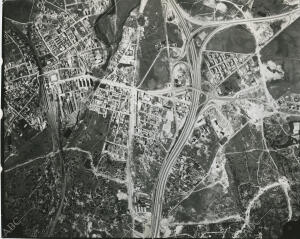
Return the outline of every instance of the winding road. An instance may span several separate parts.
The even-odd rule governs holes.
[[[155,238],[159,237],[161,216],[164,199],[164,193],[167,181],[172,168],[175,164],[177,159],[193,130],[196,119],[201,93],[201,79],[202,53],[206,48],[207,43],[218,33],[223,30],[232,26],[254,22],[261,22],[272,21],[282,19],[295,13],[299,13],[300,9],[297,9],[290,12],[268,17],[245,19],[238,19],[226,21],[208,22],[200,22],[188,16],[177,4],[174,0],[168,0],[169,5],[173,10],[179,19],[182,28],[187,38],[184,51],[187,55],[188,61],[191,66],[192,90],[191,104],[189,112],[184,125],[180,134],[172,149],[164,160],[159,173],[153,197],[152,220],[152,237]],[[197,34],[205,29],[216,27],[213,31],[209,33],[203,41],[200,47],[199,54],[197,52],[193,38]],[[186,21],[190,22],[197,25],[205,24],[192,32],[190,31]]]

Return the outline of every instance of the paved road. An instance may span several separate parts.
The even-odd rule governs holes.
[[[178,138],[174,146],[164,161],[159,174],[153,199],[152,220],[152,237],[159,237],[159,231],[160,221],[164,199],[164,192],[169,174],[185,144],[193,130],[200,97],[201,81],[201,71],[202,53],[205,49],[208,42],[212,39],[214,35],[223,30],[232,26],[252,22],[262,22],[285,18],[289,15],[300,11],[299,9],[291,11],[291,12],[269,17],[250,19],[240,19],[223,22],[209,22],[204,26],[199,28],[192,32],[190,32],[184,18],[183,14],[174,0],[169,0],[169,2],[178,17],[183,28],[184,33],[187,37],[187,43],[185,49],[185,53],[187,53],[192,71],[191,73],[192,77],[192,102],[189,113],[181,133]],[[193,40],[192,39],[194,35],[209,27],[218,27],[210,33],[202,43],[199,52],[198,56],[196,50]],[[189,17],[187,20],[190,21]]]
[[[192,97],[191,99],[192,103],[190,109],[189,115],[188,115],[184,126],[180,135],[173,148],[163,163],[159,175],[159,179],[156,185],[156,189],[154,195],[154,204],[152,218],[152,236],[157,238],[159,231],[159,226],[162,208],[164,192],[167,180],[169,174],[171,169],[175,163],[177,158],[193,129],[194,122],[196,117],[200,95],[200,91],[194,89],[200,89],[201,84],[197,78],[200,74],[200,68],[198,67],[197,58],[196,47],[192,41],[187,51],[191,51],[190,56],[192,58],[190,62],[192,71],[191,73],[192,77]],[[180,19],[185,35],[189,37],[190,31],[185,23],[184,19]],[[176,8],[173,1],[170,1],[170,3],[178,15],[178,17],[181,17]]]
[[[275,15],[264,17],[241,19],[236,19],[224,21],[202,21],[193,17],[188,14],[176,3],[173,4],[175,4],[177,9],[180,13],[182,17],[191,23],[200,26],[206,25],[215,26],[223,24],[234,24],[235,22],[239,22],[239,24],[244,24],[250,22],[257,22],[270,21],[282,18],[284,18],[291,15],[295,13],[299,13],[300,12],[300,8],[295,9],[291,11],[276,15]]]

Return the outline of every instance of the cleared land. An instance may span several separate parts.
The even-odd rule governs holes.
[[[241,25],[238,25],[225,30],[215,35],[208,44],[207,46],[207,50],[222,51],[228,52],[243,53],[249,53],[254,52],[255,48],[255,42],[254,38],[251,33],[247,30],[245,26]]]
[[[281,65],[285,73],[283,79],[274,81],[268,82],[268,88],[272,96],[276,99],[280,97],[285,94],[292,93],[300,93],[300,70],[299,66],[300,58],[299,59],[300,51],[300,34],[299,30],[300,24],[300,19],[298,19],[281,33],[269,44],[261,51],[262,59],[263,62],[272,61],[279,65]]]
[[[163,11],[160,1],[148,1],[144,11],[144,16],[147,17],[148,23],[145,27],[144,32],[144,38],[141,40],[140,45],[139,57],[140,63],[139,76],[140,74],[140,81],[144,78],[156,57],[161,47],[166,41],[165,33],[164,28],[163,21],[164,23],[163,15],[162,11]],[[143,84],[142,88],[146,87],[150,89],[159,88],[154,86],[158,83],[159,79],[156,79],[154,71],[151,70],[150,75],[149,73],[146,80]],[[155,79],[156,83],[152,83],[150,79]],[[148,79],[150,82],[148,83]]]
[[[268,15],[273,15],[277,14],[291,10],[294,6],[290,6],[284,3],[284,0],[255,0],[253,4],[252,11],[255,17],[256,16],[264,17]]]
[[[3,4],[3,13],[4,17],[10,18],[10,19],[24,23],[28,22],[29,20],[30,14],[33,4],[32,0],[14,0],[12,1],[5,1]]]

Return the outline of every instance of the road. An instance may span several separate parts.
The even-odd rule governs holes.
[[[221,21],[209,22],[204,23],[204,26],[198,28],[192,31],[189,35],[189,36],[185,42],[184,49],[181,54],[179,58],[179,60],[183,58],[187,48],[192,40],[199,32],[203,30],[203,27],[207,28],[219,26],[224,25],[228,25],[228,27],[232,27],[236,25],[240,25],[250,23],[271,22],[271,21],[283,19],[287,17],[297,13],[299,14],[300,13],[300,9],[296,9],[289,12],[281,14],[265,17],[253,18],[241,19],[237,19],[226,21]],[[175,3],[179,10],[179,6]],[[190,20],[190,18],[188,18],[184,20]]]
[[[192,83],[192,103],[190,109],[189,115],[188,115],[184,126],[180,135],[173,148],[163,163],[158,177],[158,181],[156,185],[156,189],[154,195],[154,201],[152,215],[152,237],[158,237],[160,219],[162,210],[163,198],[165,188],[167,180],[169,174],[171,169],[175,163],[177,158],[193,129],[194,122],[198,108],[198,104],[200,96],[200,91],[194,89],[200,89],[201,85],[199,81],[196,79],[199,74],[200,67],[196,60],[197,56],[196,48],[194,42],[191,42],[189,49],[191,52],[192,61],[191,62],[193,66],[191,67]],[[185,35],[188,36],[190,35],[190,30],[178,11],[174,2],[175,1],[170,1],[170,3],[180,19]]]
[[[234,22],[239,22],[239,24],[244,24],[250,22],[260,22],[274,20],[282,18],[284,18],[291,15],[291,14],[298,13],[300,12],[300,9],[298,8],[295,9],[291,11],[276,15],[269,16],[265,17],[260,17],[248,19],[236,19],[224,21],[202,21],[191,16],[187,13],[175,2],[174,4],[181,15],[182,17],[191,23],[192,23],[195,25],[201,26],[206,25],[215,26],[223,24],[227,24],[230,25],[236,23]]]
[[[201,91],[201,79],[202,53],[205,49],[207,44],[214,36],[214,35],[227,28],[237,25],[244,24],[250,22],[260,22],[271,21],[284,18],[294,13],[299,12],[299,9],[291,11],[291,12],[269,17],[248,19],[240,19],[223,22],[208,22],[203,26],[192,32],[191,33],[185,21],[187,20],[195,24],[195,22],[191,21],[178,7],[178,6],[174,0],[168,0],[178,18],[183,29],[184,33],[187,37],[187,43],[185,46],[185,52],[188,56],[188,60],[191,66],[192,90],[191,104],[189,114],[183,127],[182,131],[172,149],[164,160],[158,176],[158,179],[153,197],[152,220],[152,237],[154,238],[159,237],[159,230],[163,204],[164,200],[164,193],[168,177],[172,168],[176,162],[179,155],[193,130],[196,119],[197,110],[198,110]],[[217,27],[210,33],[209,33],[203,41],[198,55],[193,41],[192,40],[194,36],[203,30],[210,27]]]
[[[172,94],[178,95],[176,94],[186,93],[187,87],[179,87],[175,88],[169,87],[170,88],[166,88],[155,90],[146,91],[147,94],[158,96],[166,94],[174,93]]]

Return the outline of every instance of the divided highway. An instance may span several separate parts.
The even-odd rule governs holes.
[[[182,14],[182,9],[179,8],[175,0],[168,0],[169,3],[173,10],[176,14],[180,21],[180,23],[187,38],[185,49],[191,68],[192,93],[190,110],[178,139],[169,153],[163,162],[158,177],[153,199],[152,218],[152,237],[154,238],[159,237],[160,225],[160,221],[162,212],[162,208],[164,200],[164,193],[167,181],[172,168],[175,164],[178,157],[189,137],[193,131],[198,109],[201,92],[201,77],[202,53],[205,49],[208,42],[212,39],[214,35],[227,28],[237,25],[252,22],[260,22],[271,21],[284,18],[292,14],[300,11],[299,9],[291,11],[291,12],[269,17],[246,19],[240,19],[227,21],[213,22],[209,22],[192,32],[190,31],[185,19],[187,14]],[[217,27],[213,31],[206,36],[202,43],[198,55],[193,38],[196,34],[209,27]],[[187,18],[189,22],[196,23],[189,18]]]

